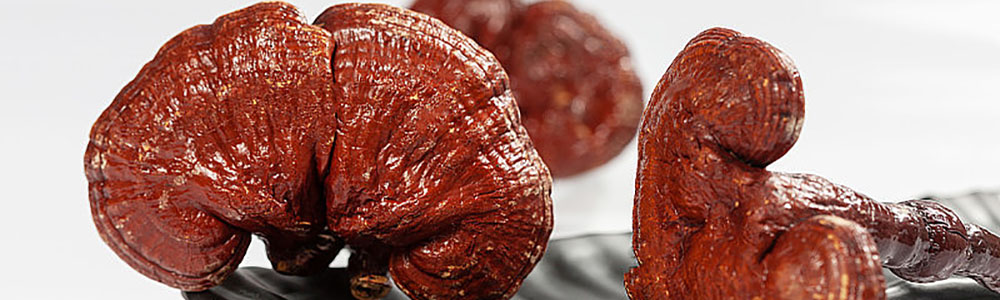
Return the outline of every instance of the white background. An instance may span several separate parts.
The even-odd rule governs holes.
[[[672,59],[691,37],[712,26],[727,26],[769,42],[791,55],[801,73],[806,93],[806,121],[799,143],[770,169],[816,173],[880,199],[895,201],[931,193],[948,195],[986,188],[1000,188],[1000,51],[1000,1],[786,1],[750,3],[639,1],[575,0],[578,7],[595,15],[630,46],[647,97]],[[212,22],[215,17],[250,4],[246,1],[5,1],[0,7],[0,163],[0,191],[4,191],[0,215],[1,299],[179,299],[179,292],[142,277],[117,258],[98,236],[90,216],[82,159],[91,125],[119,91],[170,37],[193,25]],[[634,143],[619,158],[604,167],[574,179],[555,182],[556,238],[596,232],[629,231],[636,155]],[[295,1],[310,20],[335,1]],[[243,264],[268,266],[262,246],[255,240]],[[406,6],[407,1],[386,1]]]

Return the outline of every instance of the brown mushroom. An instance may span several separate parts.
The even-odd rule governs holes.
[[[472,38],[488,50],[495,51],[507,45],[510,34],[525,7],[519,0],[416,0],[411,4],[410,9],[435,17]]]
[[[512,88],[516,96],[525,125],[539,152],[556,177],[571,176],[599,166],[616,157],[634,137],[642,107],[642,88],[631,66],[627,48],[592,17],[575,9],[571,4],[563,1],[542,1],[526,6],[515,0],[419,0],[412,3],[412,8],[438,18],[469,35],[495,54],[511,76]]]
[[[639,166],[635,199],[633,247],[639,265],[626,274],[625,282],[631,299],[885,299],[885,285],[881,266],[910,281],[927,282],[954,276],[969,276],[994,291],[1000,291],[1000,238],[976,225],[962,223],[953,212],[934,202],[920,200],[885,204],[814,175],[769,172],[765,167],[785,154],[797,140],[804,114],[804,100],[799,75],[789,58],[771,45],[728,29],[714,28],[697,35],[675,59],[659,83],[644,114],[639,139]]]
[[[349,265],[354,296],[373,299],[384,291],[387,271],[405,294],[417,299],[510,298],[544,251],[551,228],[550,176],[520,123],[507,78],[498,62],[472,40],[428,16],[384,5],[356,4],[332,6],[311,27],[292,5],[268,1],[219,17],[213,24],[193,27],[170,40],[123,90],[93,126],[85,160],[93,217],[103,239],[130,266],[152,279],[183,290],[202,290],[219,283],[238,266],[253,233],[266,241],[269,259],[279,273],[306,274],[324,269],[345,243],[354,252]]]

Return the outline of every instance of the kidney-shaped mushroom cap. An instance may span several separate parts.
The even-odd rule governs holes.
[[[665,109],[687,111],[674,114],[683,117],[683,123],[694,131],[698,137],[715,143],[754,166],[763,167],[773,162],[785,154],[797,140],[804,120],[804,99],[802,85],[797,69],[787,55],[765,42],[724,28],[713,28],[702,33],[690,41],[665,74],[654,92],[655,97],[665,98]],[[659,119],[660,115],[649,116]]]
[[[511,77],[512,87],[524,119],[524,123],[540,154],[556,177],[576,175],[604,164],[619,154],[635,135],[642,109],[642,88],[631,64],[627,47],[593,17],[576,9],[572,4],[564,1],[540,1],[522,8],[519,1],[505,0],[418,0],[411,5],[413,9],[439,18],[474,38],[497,56]]]
[[[569,3],[562,1],[544,1],[527,6],[509,43],[509,57],[500,57],[512,79],[513,89],[525,120],[525,124],[543,158],[557,177],[577,174],[601,165],[618,155],[635,136],[642,110],[642,89],[631,63],[627,48],[623,43],[600,25],[594,17],[577,10]]]
[[[155,280],[185,290],[199,290],[217,284],[241,262],[252,232],[305,235],[324,222],[314,145],[331,137],[317,135],[316,127],[324,127],[332,113],[329,63],[333,47],[327,31],[305,24],[295,8],[278,3],[262,3],[218,18],[213,24],[192,27],[170,40],[120,93],[93,126],[85,160],[93,215],[102,238],[133,268]]]
[[[477,41],[481,45],[492,51],[497,51],[496,47],[503,47],[523,8],[523,4],[517,0],[416,0],[411,4],[410,9],[439,19]]]
[[[471,40],[435,19],[405,10],[379,5],[343,5],[329,8],[315,22],[332,33],[336,48],[333,64],[337,127],[329,173],[326,179],[329,227],[351,245],[384,244],[395,249],[391,256],[390,272],[399,287],[413,298],[510,298],[544,250],[551,226],[549,173],[538,157],[522,125],[503,70],[493,57]]]
[[[300,274],[325,268],[345,241],[352,249],[391,253],[391,261],[369,263],[389,265],[398,285],[413,298],[510,297],[544,251],[551,228],[550,177],[522,127],[504,73],[494,58],[463,35],[426,16],[383,5],[342,5],[329,8],[312,27],[293,6],[278,2],[265,2],[219,17],[213,24],[192,27],[170,40],[121,92],[93,126],[85,160],[93,216],[100,235],[117,254],[137,271],[162,283],[185,290],[202,290],[217,284],[232,272],[244,255],[252,232],[267,242],[268,256],[278,271]]]

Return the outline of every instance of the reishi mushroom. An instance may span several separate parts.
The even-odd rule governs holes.
[[[265,2],[219,17],[213,24],[196,26],[172,38],[120,93],[94,124],[84,160],[93,217],[102,238],[131,267],[150,278],[181,290],[198,291],[216,285],[233,272],[243,257],[252,233],[264,239],[273,268],[282,273],[307,274],[325,269],[344,244],[351,249],[352,294],[363,299],[384,296],[387,271],[400,289],[414,299],[510,298],[545,250],[551,227],[550,176],[522,126],[506,75],[494,57],[468,38],[433,18],[403,9],[374,4],[345,4],[329,8],[310,26],[293,6],[279,2]]]
[[[567,177],[590,170],[607,162],[619,154],[634,137],[642,109],[642,89],[631,63],[627,47],[593,17],[576,9],[572,4],[564,1],[539,1],[526,6],[516,0],[417,0],[411,5],[411,9],[436,17],[468,35],[495,54],[511,77],[512,89],[518,102],[524,124],[541,156],[555,177]]]
[[[882,266],[909,281],[928,282],[955,276],[968,276],[993,291],[1000,291],[1000,238],[976,225],[963,223],[952,211],[935,202],[919,200],[882,204],[850,189],[813,175],[770,172],[764,168],[785,154],[797,140],[803,121],[804,100],[800,76],[788,56],[769,44],[728,29],[715,28],[704,31],[688,43],[663,75],[644,114],[639,135],[639,157],[633,223],[633,248],[639,265],[626,274],[625,283],[631,299],[885,299],[885,287]]]

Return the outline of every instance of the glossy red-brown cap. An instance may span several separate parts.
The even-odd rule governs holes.
[[[805,220],[795,225],[778,238],[762,262],[768,272],[765,284],[766,294],[775,299],[857,299],[885,299],[885,282],[875,241],[865,228],[852,221],[829,215],[820,215]]]
[[[421,0],[414,3],[412,8],[439,18],[476,39],[498,57],[511,78],[512,86],[525,125],[543,159],[556,177],[573,176],[604,164],[619,154],[635,135],[642,109],[642,89],[631,63],[627,47],[593,17],[576,9],[572,4],[564,1],[539,1],[523,8],[514,0],[478,0],[469,2],[457,0]],[[479,20],[483,24],[503,24],[498,31],[485,34],[476,27],[467,26],[470,20]],[[483,13],[487,8],[499,8],[489,14]]]
[[[671,114],[683,118],[678,126],[687,126],[698,132],[698,138],[704,139],[706,143],[717,144],[755,166],[765,166],[783,156],[797,140],[804,120],[804,98],[801,79],[795,66],[786,55],[766,42],[723,28],[712,28],[701,33],[687,44],[682,52],[676,57],[654,92],[654,97],[661,97],[669,110],[685,110]]]
[[[389,253],[384,261],[362,261],[366,265],[388,265],[397,284],[412,297],[422,299],[509,298],[544,251],[552,224],[549,174],[522,127],[503,70],[491,55],[460,33],[424,15],[383,5],[338,5],[327,10],[313,26],[305,24],[295,7],[279,2],[266,2],[220,17],[214,24],[194,27],[173,38],[120,94],[94,125],[85,161],[94,220],[102,237],[123,260],[148,277],[183,290],[201,290],[219,283],[240,263],[252,232],[265,240],[275,270],[302,275],[325,267],[344,243],[360,253]]]
[[[497,60],[472,40],[435,19],[411,11],[380,5],[336,5],[319,16],[315,23],[331,32],[336,47],[333,62],[335,96],[339,101],[336,111],[338,128],[325,183],[327,187],[327,214],[331,229],[355,248],[386,247],[391,248],[389,271],[394,281],[409,296],[418,299],[487,299],[511,297],[544,250],[551,226],[549,174],[520,123],[507,78]]]
[[[491,51],[496,51],[495,47],[503,46],[523,8],[523,4],[516,0],[464,0],[460,1],[450,0],[417,0],[411,4],[410,9],[444,21],[445,23],[467,35]]]
[[[308,239],[321,231],[325,222],[319,190],[313,146],[319,138],[314,129],[329,115],[330,91],[326,87],[331,79],[329,63],[333,48],[327,31],[305,24],[294,6],[268,1],[219,17],[213,24],[196,26],[171,39],[122,91],[94,124],[85,160],[93,216],[99,232],[111,248],[132,267],[152,279],[185,290],[202,290],[219,283],[240,263],[253,232],[292,239]]]
[[[501,59],[511,77],[512,85],[527,128],[543,158],[557,176],[569,176],[589,170],[605,163],[619,154],[635,135],[642,109],[642,89],[631,63],[626,46],[599,24],[595,18],[574,8],[570,3],[562,1],[544,1],[530,5],[524,12],[509,41],[510,55]]]

